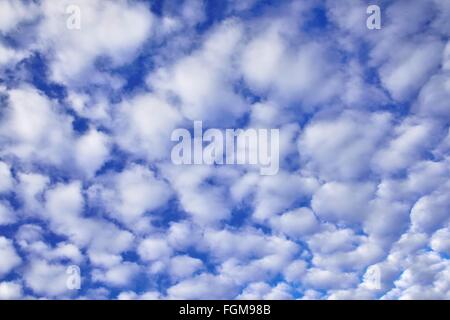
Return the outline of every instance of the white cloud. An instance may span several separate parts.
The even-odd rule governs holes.
[[[292,289],[288,285],[284,283],[280,283],[273,287],[266,283],[262,282],[251,283],[248,287],[247,286],[244,290],[236,299],[249,300],[287,300],[292,299],[292,292],[291,294]]]
[[[430,145],[433,141],[433,133],[438,129],[431,122],[417,120],[413,118],[406,118],[399,126],[395,128],[392,138],[385,147],[381,148],[374,157],[373,161],[375,168],[379,168],[380,171],[390,173],[407,168],[416,161],[420,159],[424,150],[429,149]]]
[[[450,203],[449,189],[448,188],[443,188],[436,191],[419,199],[411,210],[411,226],[413,230],[420,232],[432,232],[447,222],[450,216],[448,210]]]
[[[97,202],[106,209],[107,214],[124,222],[131,225],[140,221],[144,214],[159,208],[166,204],[171,194],[169,187],[164,181],[157,178],[154,172],[140,165],[130,165],[121,172],[117,174],[112,174],[105,176],[105,185],[94,185],[89,191],[92,201]],[[144,230],[149,228],[142,227]]]
[[[333,62],[337,62],[336,56],[330,53],[327,44],[316,41],[305,42],[303,36],[293,32],[291,25],[276,19],[269,27],[261,23],[264,32],[256,34],[243,50],[242,57],[240,62],[244,78],[251,89],[260,94],[268,93],[276,100],[284,104],[299,100],[304,102],[303,109],[309,111],[318,104],[326,102],[335,97],[341,87],[342,74]],[[290,37],[295,38],[297,43],[294,49],[289,44]]]
[[[126,1],[113,1],[67,0],[56,3],[47,0],[42,3],[43,22],[39,25],[38,38],[38,47],[47,53],[51,58],[50,62],[51,78],[56,81],[76,85],[86,84],[87,79],[91,82],[108,81],[108,76],[103,80],[94,67],[95,59],[101,56],[109,57],[113,65],[117,66],[128,62],[136,53],[139,48],[150,35],[154,18],[152,14],[144,4],[131,4]],[[75,5],[80,8],[81,16],[81,26],[80,30],[66,28],[66,22],[69,17],[65,9],[70,5]],[[120,23],[111,23],[111,21],[120,21]]]
[[[30,87],[8,90],[8,107],[4,108],[0,131],[0,138],[4,141],[5,145],[0,154],[5,157],[14,156],[26,163],[42,162],[48,164],[63,165],[65,161],[69,159],[72,135],[71,118],[63,113],[58,112],[54,103],[41,93]]]
[[[0,300],[14,300],[21,299],[23,293],[21,284],[13,281],[8,282],[4,281],[6,282],[0,282]]]
[[[221,179],[224,183],[226,180],[227,170],[221,171],[209,166],[178,166],[169,164],[162,167],[163,176],[167,178],[178,195],[178,199],[183,210],[192,216],[194,222],[200,225],[212,225],[216,224],[220,221],[229,218],[230,214],[230,208],[231,204],[227,198],[227,191],[225,187],[221,185],[206,184],[204,180],[211,179]]]
[[[119,229],[116,225],[97,218],[86,218],[81,216],[81,212],[84,204],[84,199],[81,193],[81,186],[79,182],[73,182],[69,184],[58,184],[52,189],[46,192],[46,207],[45,217],[49,220],[51,230],[56,233],[66,236],[77,245],[83,247],[89,246],[90,249],[96,251],[103,251],[109,253],[120,253],[130,248],[134,240],[134,236],[130,232]]]
[[[16,267],[21,264],[22,260],[16,252],[12,241],[2,236],[0,238],[0,255],[2,258],[0,261],[0,275],[3,276],[7,275],[10,272]]]
[[[118,143],[123,149],[129,151],[137,157],[143,157],[152,160],[167,159],[170,154],[170,148],[171,144],[170,137],[172,130],[176,128],[181,122],[182,118],[178,111],[172,106],[163,100],[151,94],[145,94],[137,96],[130,100],[124,101],[118,108],[118,112],[115,125],[113,129]]]
[[[287,212],[279,216],[270,219],[270,224],[272,225],[273,229],[283,233],[292,238],[296,239],[307,236],[318,229],[319,223],[316,218],[313,212],[308,208],[301,208],[291,211]]]
[[[161,299],[324,299],[450,299],[449,229],[450,185],[449,76],[450,64],[449,23],[450,7],[445,1],[395,2],[382,5],[382,29],[367,30],[365,1],[326,1],[319,7],[312,1],[283,2],[272,6],[252,1],[231,1],[213,15],[203,0],[186,0],[180,5],[164,4],[157,14],[147,2],[126,0],[22,1],[0,0],[0,104],[0,225],[8,231],[0,239],[0,298]],[[260,176],[253,168],[230,166],[178,166],[170,164],[170,133],[177,127],[191,128],[190,120],[203,120],[206,127],[233,128],[280,128],[280,170],[276,176]],[[67,290],[67,264],[82,266],[82,291]],[[66,28],[68,4],[81,6],[81,30]],[[380,270],[380,289],[370,288],[367,278],[372,270]]]
[[[444,229],[440,229],[434,233],[431,239],[430,244],[431,248],[435,251],[440,253],[449,254],[450,254],[450,230],[447,228],[442,228]]]
[[[185,255],[176,256],[171,259],[170,263],[169,272],[172,278],[177,279],[181,279],[186,278],[192,276],[196,272],[203,268],[203,263],[201,260]]]
[[[6,192],[10,190],[13,186],[14,181],[10,170],[10,166],[6,163],[4,162],[0,162],[0,193]]]
[[[13,210],[8,204],[1,202],[0,203],[0,226],[3,225],[7,225],[16,222],[17,218]]]
[[[232,82],[236,77],[233,71],[233,61],[235,52],[241,38],[241,27],[234,20],[222,22],[205,40],[202,48],[179,60],[170,69],[162,68],[155,73],[150,75],[148,81],[152,87],[168,96],[174,96],[180,100],[180,107],[184,116],[191,120],[200,120],[207,121],[208,125],[219,124],[223,125],[242,115],[247,107],[242,99],[234,90]]]
[[[89,178],[94,176],[96,171],[101,168],[107,159],[110,151],[110,144],[109,137],[103,133],[98,131],[94,129],[92,129],[82,136],[76,141],[75,148],[75,157],[77,164],[84,174]]]
[[[113,266],[105,270],[101,269],[94,269],[92,272],[92,280],[102,282],[114,287],[122,287],[126,286],[136,277],[139,270],[139,266],[137,264],[128,262],[124,262]]]
[[[172,250],[165,240],[161,238],[156,238],[147,238],[142,241],[139,245],[137,251],[140,257],[145,261],[155,261],[168,259],[172,254]]]
[[[68,275],[66,273],[66,267],[61,264],[50,264],[43,260],[31,260],[27,266],[26,270],[24,271],[23,278],[27,287],[31,288],[36,294],[53,297],[70,294],[70,292],[67,286]]]
[[[395,55],[391,61],[381,67],[380,72],[382,82],[396,100],[403,100],[408,98],[418,90],[428,79],[430,75],[439,65],[443,48],[442,42],[434,40],[430,40],[416,44],[404,44],[400,47],[397,47]]]
[[[5,33],[11,32],[21,23],[31,21],[37,17],[38,10],[37,6],[33,3],[25,5],[22,1],[6,0],[2,0],[0,3],[0,32]]]
[[[358,283],[358,279],[355,273],[351,273],[333,272],[333,271],[314,268],[308,270],[308,272],[304,278],[304,283],[313,288],[325,290],[330,289],[348,288]]]
[[[348,183],[328,182],[322,186],[314,195],[311,202],[312,208],[319,218],[325,221],[340,223],[346,223],[350,224],[364,221],[364,220],[368,213],[368,203],[373,197],[375,189],[373,183]]]
[[[376,113],[367,114],[359,112],[347,111],[337,117],[330,117],[323,119],[316,119],[311,121],[304,130],[299,139],[299,153],[304,162],[306,167],[312,170],[325,179],[352,179],[360,177],[368,172],[370,168],[367,164],[371,159],[386,134],[390,131],[391,121],[391,115],[387,113]]]
[[[232,279],[226,277],[213,275],[211,274],[205,273],[183,281],[182,281],[168,289],[168,299],[200,299],[207,297],[210,299],[229,299],[233,297],[237,294],[237,288]]]

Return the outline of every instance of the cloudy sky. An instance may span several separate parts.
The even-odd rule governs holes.
[[[102,299],[450,299],[450,2],[441,0],[399,1],[272,1],[244,0],[210,1],[0,0],[0,299],[39,298]],[[175,128],[191,128],[196,119],[209,128],[276,128],[280,130],[280,169],[277,175],[265,176],[249,166],[173,165],[170,154],[173,143],[169,137]],[[366,25],[368,5],[377,4],[381,9],[381,29],[369,30]],[[80,270],[80,289],[74,288],[69,281]],[[79,29],[72,18],[80,12]]]

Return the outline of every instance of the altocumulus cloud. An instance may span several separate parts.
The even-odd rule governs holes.
[[[326,1],[220,1],[30,0],[0,0],[0,299],[68,298],[73,299],[211,299],[399,299],[422,298],[450,299],[450,24],[449,1],[381,1],[381,29],[369,30],[366,26],[368,0]],[[280,169],[275,176],[262,176],[251,166],[174,165],[170,158],[172,130],[182,127],[190,129],[196,120],[202,120],[205,128],[275,128],[280,130]],[[81,280],[79,289],[68,286],[69,266],[79,266]],[[75,12],[80,12],[79,26],[67,24]],[[369,283],[374,272],[378,283]]]

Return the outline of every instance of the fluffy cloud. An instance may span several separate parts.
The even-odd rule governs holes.
[[[133,56],[146,39],[150,36],[153,19],[152,13],[142,4],[134,4],[130,5],[125,1],[94,1],[79,0],[75,1],[62,1],[56,5],[51,1],[44,1],[42,5],[43,22],[39,26],[38,47],[49,55],[53,59],[50,65],[51,77],[56,81],[80,86],[88,77],[92,83],[108,81],[108,77],[104,78],[94,67],[95,59],[101,56],[107,56],[113,65],[121,65]],[[70,6],[76,6],[80,13],[80,30],[67,28],[68,21],[73,12],[66,9]],[[120,21],[120,24],[111,24],[110,21]]]
[[[108,214],[128,224],[135,224],[146,212],[150,212],[166,204],[171,194],[169,187],[165,182],[155,177],[155,173],[142,166],[134,165],[120,173],[105,177],[105,181],[104,185],[94,185],[89,191],[93,201],[98,203],[107,210]]]
[[[22,287],[19,283],[15,282],[0,282],[0,300],[13,300],[20,299],[22,296]]]
[[[375,188],[371,183],[345,183],[329,182],[320,187],[320,188],[314,195],[311,202],[313,210],[314,210],[319,218],[325,221],[348,223],[360,222],[364,220],[368,211],[367,206],[373,195]]]
[[[2,258],[0,265],[0,275],[2,276],[6,275],[10,272],[22,262],[22,260],[16,251],[11,240],[2,236],[0,239],[0,251]]]
[[[25,87],[8,91],[8,107],[2,110],[2,115],[0,133],[0,138],[4,145],[0,154],[4,157],[14,156],[24,163],[37,162],[48,164],[61,165],[70,158],[70,145],[72,135],[71,118],[67,115],[59,112],[53,102],[40,92],[30,87]]]
[[[149,160],[157,160],[162,158],[166,158],[170,150],[170,137],[172,130],[181,124],[182,118],[178,111],[172,106],[163,100],[151,94],[145,94],[136,97],[130,101],[125,102],[119,106],[119,111],[114,129],[116,133],[118,144],[124,149],[132,153],[137,157],[143,157]]]
[[[450,172],[449,85],[450,58],[449,29],[450,6],[445,1],[429,0],[417,2],[398,1],[382,3],[382,29],[367,30],[366,1],[289,1],[277,3],[232,0],[215,7],[198,0],[167,1],[161,6],[133,0],[16,1],[0,0],[0,273],[0,299],[33,298],[138,299],[448,299],[450,290],[449,243]],[[260,176],[253,166],[227,165],[173,165],[170,158],[172,131],[177,128],[192,130],[192,120],[203,120],[204,127],[280,129],[280,169],[275,176]],[[67,266],[76,265],[82,270],[82,290],[68,290]],[[67,27],[79,8],[81,29]]]

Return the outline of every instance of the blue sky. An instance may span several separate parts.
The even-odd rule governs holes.
[[[0,0],[0,299],[450,299],[450,165],[450,5],[444,1],[260,1],[256,0],[204,1],[46,0],[26,1]],[[252,166],[174,165],[171,160],[171,132],[178,128],[192,129],[193,121],[202,121],[204,128],[272,128],[280,130],[280,169],[276,175],[265,176]],[[375,4],[381,8],[381,29],[369,30],[366,25],[368,6]],[[80,289],[70,288],[68,267],[78,266],[81,279]],[[73,10],[80,12],[79,28],[73,28]]]

